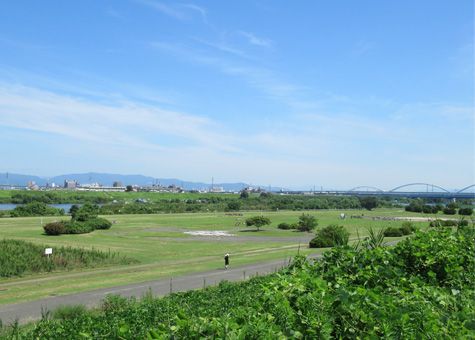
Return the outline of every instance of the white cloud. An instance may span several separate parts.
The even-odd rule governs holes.
[[[189,9],[198,13],[199,13],[202,18],[203,22],[206,24],[208,24],[207,13],[206,9],[202,7],[198,6],[194,4],[188,3],[183,3],[179,5],[179,6],[186,9]]]
[[[240,49],[234,47],[222,42],[214,43],[216,42],[210,42],[202,39],[196,38],[194,38],[194,40],[209,47],[211,47],[223,52],[225,52],[233,55],[236,56],[248,59],[252,59],[249,55]]]
[[[267,96],[284,104],[291,108],[300,109],[304,106],[317,106],[319,101],[302,98],[302,93],[306,90],[302,87],[280,79],[272,70],[258,67],[236,62],[204,52],[192,47],[180,44],[161,41],[148,43],[151,48],[170,53],[188,62],[197,63],[214,68],[225,74],[241,78],[251,86]],[[204,44],[242,57],[249,58],[245,53],[241,51],[222,44],[216,44],[194,39],[197,41]]]
[[[177,3],[167,4],[159,1],[151,0],[134,0],[170,17],[183,21],[189,19],[193,17],[193,13],[197,13],[202,19],[203,23],[208,24],[207,13],[206,9],[197,5],[189,3]]]
[[[238,31],[239,34],[246,38],[249,43],[256,46],[265,47],[271,47],[272,45],[272,41],[268,39],[262,38],[257,36],[253,33],[244,31]]]
[[[61,95],[40,89],[16,85],[16,86],[0,84],[0,125],[62,135],[70,138],[103,144],[123,145],[162,150],[175,147],[161,145],[160,139],[179,138],[181,144],[187,145],[197,145],[222,151],[237,151],[227,136],[216,132],[223,128],[216,123],[204,117],[187,114],[124,100],[113,103],[113,99],[109,99],[107,104],[95,102],[76,97]]]

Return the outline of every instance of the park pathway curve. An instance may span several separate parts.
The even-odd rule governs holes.
[[[60,306],[67,305],[82,304],[89,308],[97,307],[107,295],[113,294],[125,297],[135,297],[139,298],[150,292],[155,296],[163,296],[173,292],[181,292],[190,290],[203,288],[205,286],[213,286],[224,280],[231,281],[238,281],[245,280],[252,276],[269,274],[289,264],[289,258],[268,262],[248,265],[234,268],[214,270],[177,277],[107,288],[67,295],[50,297],[33,301],[14,304],[0,305],[0,320],[6,325],[13,323],[16,319],[21,325],[30,322],[40,319],[44,311],[53,311]],[[317,255],[312,257],[320,257]]]

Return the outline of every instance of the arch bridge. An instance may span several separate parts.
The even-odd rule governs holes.
[[[462,193],[471,188],[475,188],[475,184],[471,184],[473,185],[470,185],[461,189],[455,193]]]
[[[351,192],[368,191],[383,192],[385,191],[376,187],[368,186],[358,186],[348,190]]]
[[[434,187],[444,192],[449,193],[450,193],[450,191],[444,188],[433,184],[425,183],[408,183],[410,184],[405,184],[394,188],[388,191],[389,192],[395,192],[400,189],[409,187],[414,186],[426,186],[427,190],[428,191],[429,191],[428,188],[431,187],[433,192]]]

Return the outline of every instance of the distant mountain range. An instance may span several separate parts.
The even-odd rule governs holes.
[[[33,181],[40,186],[44,186],[48,183],[50,184],[55,183],[56,185],[63,186],[65,180],[74,180],[81,184],[85,184],[98,183],[105,186],[111,186],[116,181],[121,182],[124,186],[129,185],[133,185],[146,186],[154,184],[159,184],[163,186],[176,185],[188,190],[205,190],[211,188],[211,183],[193,182],[167,178],[157,178],[141,175],[129,175],[102,173],[92,173],[72,174],[68,174],[51,177],[41,177],[37,176],[12,173],[0,173],[0,185],[26,186],[29,181]],[[249,186],[247,183],[239,182],[235,183],[214,183],[214,187],[221,187],[226,191],[238,191]],[[273,187],[272,190],[279,190],[278,189]]]

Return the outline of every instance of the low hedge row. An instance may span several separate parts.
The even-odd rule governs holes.
[[[112,225],[111,222],[103,218],[96,217],[85,221],[64,221],[54,222],[46,224],[43,228],[47,235],[73,234],[79,234],[88,233],[98,229],[110,229]]]
[[[390,227],[385,229],[384,232],[384,236],[387,237],[398,237],[402,236],[409,235],[416,231],[417,229],[413,223],[409,222],[404,222],[401,227],[397,228],[398,227]]]
[[[460,220],[445,220],[438,219],[431,221],[429,224],[430,227],[463,227],[468,226],[469,222],[470,221],[462,219]]]

